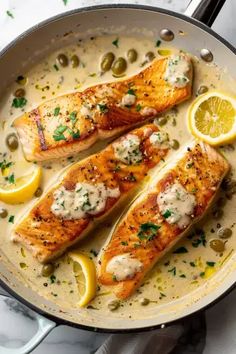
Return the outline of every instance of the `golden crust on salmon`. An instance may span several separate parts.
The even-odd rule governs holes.
[[[81,92],[71,93],[54,99],[42,104],[37,108],[16,119],[14,125],[18,132],[25,156],[27,160],[44,160],[67,156],[86,149],[100,139],[104,139],[113,136],[146,120],[160,113],[189,98],[191,94],[192,82],[192,63],[190,57],[185,54],[179,54],[174,60],[181,60],[185,65],[184,79],[187,81],[183,84],[171,83],[166,76],[168,66],[173,58],[156,59],[145,69],[128,79],[110,83],[96,85]]]
[[[229,170],[229,164],[217,151],[206,144],[196,142],[183,150],[172,167],[168,171],[164,171],[163,176],[154,185],[152,189],[146,192],[137,199],[126,214],[117,225],[109,242],[102,252],[100,260],[99,279],[100,283],[110,286],[118,298],[125,299],[132,295],[142,282],[145,276],[158,260],[177,242],[188,232],[192,225],[204,215],[211,204],[223,178]]]
[[[14,241],[21,243],[28,247],[40,262],[45,262],[60,255],[70,246],[82,238],[91,228],[95,220],[107,214],[112,208],[144,179],[150,169],[157,165],[165,156],[169,149],[168,144],[152,144],[149,138],[162,134],[155,124],[148,124],[131,132],[116,140],[104,150],[73,165],[68,169],[60,182],[53,188],[30,210],[28,214],[16,227],[12,237]]]

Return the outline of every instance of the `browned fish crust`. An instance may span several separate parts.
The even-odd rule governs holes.
[[[99,281],[103,284],[110,285],[118,298],[125,299],[132,295],[139,286],[147,273],[154,265],[186,232],[189,228],[205,214],[215,195],[223,178],[229,170],[229,165],[225,159],[215,150],[206,144],[202,143],[197,143],[193,146],[188,148],[184,156],[180,159],[175,167],[171,169],[159,180],[154,188],[138,199],[118,225],[109,243],[102,254],[101,261]],[[180,229],[177,224],[171,224],[160,214],[157,202],[157,195],[176,182],[180,183],[189,193],[194,194],[196,201],[196,205],[191,216],[191,224],[186,230]],[[133,278],[122,281],[116,281],[112,275],[106,271],[107,263],[115,256],[120,255],[128,253],[134,258],[139,260],[143,265],[142,271],[136,273]],[[140,241],[138,235],[138,231],[141,225],[148,222],[158,224],[160,228],[155,238],[149,241]]]
[[[77,92],[69,94],[53,99],[42,104],[37,108],[25,114],[14,121],[14,127],[17,129],[26,159],[31,161],[51,159],[70,155],[88,148],[98,140],[113,136],[160,113],[189,98],[191,94],[192,82],[192,63],[189,56],[181,54],[189,65],[189,71],[187,74],[190,80],[185,87],[178,88],[170,85],[164,79],[165,72],[168,58],[158,59],[154,60],[150,66],[128,79],[111,83],[101,84],[91,87],[81,92]],[[135,95],[135,104],[129,106],[121,105],[122,98],[131,90]],[[64,132],[58,134],[58,127],[61,132],[66,127]]]

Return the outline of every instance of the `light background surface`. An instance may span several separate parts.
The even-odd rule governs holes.
[[[73,9],[81,7],[100,4],[121,3],[138,3],[161,7],[180,12],[184,12],[189,0],[128,0],[124,1],[100,0],[68,0],[66,7],[62,0],[0,0],[0,48],[2,48],[21,33],[33,25],[54,15]],[[218,304],[206,311],[207,327],[207,333],[206,346],[204,354],[236,354],[236,291],[234,291]],[[52,331],[39,347],[33,351],[33,354],[86,354],[93,353],[103,342],[107,335],[86,332],[64,326],[60,326]],[[13,346],[18,346],[23,344],[26,340],[30,338],[36,329],[34,322],[21,314],[18,308],[18,314],[14,311],[10,311],[6,303],[0,300],[0,345]],[[214,24],[213,29],[220,34],[230,42],[236,46],[236,0],[226,0],[226,3],[220,14]],[[14,18],[9,17],[5,11],[9,11],[13,14]]]

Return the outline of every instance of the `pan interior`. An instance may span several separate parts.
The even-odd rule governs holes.
[[[74,13],[45,25],[34,31],[15,43],[1,58],[0,69],[3,74],[2,80],[1,121],[5,121],[1,134],[5,135],[12,130],[11,123],[20,112],[11,108],[12,94],[18,87],[14,79],[21,74],[27,77],[30,83],[26,86],[28,103],[27,108],[31,109],[42,101],[64,93],[82,89],[95,83],[114,80],[110,72],[99,77],[98,62],[106,51],[114,51],[117,57],[126,55],[128,49],[135,48],[138,53],[137,63],[128,66],[127,76],[138,72],[147,52],[152,51],[161,58],[160,49],[166,49],[174,53],[178,49],[189,52],[193,55],[195,73],[193,99],[201,84],[236,95],[235,84],[232,77],[236,75],[235,56],[229,49],[212,36],[184,20],[162,13],[137,9],[113,9]],[[177,247],[183,247],[189,251],[183,254],[168,254],[162,261],[158,263],[138,292],[129,300],[123,303],[118,311],[110,312],[107,307],[108,300],[113,299],[113,295],[103,288],[99,290],[97,298],[92,302],[90,308],[82,310],[75,306],[77,299],[73,274],[66,255],[56,262],[55,282],[40,277],[40,267],[28,252],[10,241],[10,234],[13,225],[6,219],[1,222],[0,240],[1,252],[0,276],[2,281],[29,303],[47,313],[79,325],[114,330],[145,328],[169,322],[194,312],[213,301],[233,285],[235,277],[235,248],[236,238],[233,217],[236,211],[236,202],[234,198],[227,201],[223,209],[224,213],[219,221],[208,216],[199,227],[204,231],[204,237],[186,238]],[[186,127],[186,112],[191,100],[166,114],[168,134],[183,144],[191,139]],[[104,147],[104,142],[94,146],[91,150],[80,154],[73,160],[62,159],[52,164],[44,163],[45,183],[43,187],[45,191],[56,181],[62,170],[70,164]],[[98,251],[109,233],[112,226],[122,210],[122,205],[119,210],[115,210],[113,217],[96,227],[93,241],[84,241],[79,248],[92,256]],[[230,227],[233,231],[233,235],[227,242],[225,251],[221,256],[210,249],[209,243],[221,226]],[[81,60],[78,71],[70,67],[63,69],[55,69],[56,57],[61,51],[69,57],[77,53]],[[163,42],[157,47],[160,29],[168,27],[174,32],[175,38],[171,43]],[[213,64],[205,63],[199,59],[200,50],[207,45],[212,51],[215,59]],[[35,200],[25,206],[7,207],[10,215],[15,215],[15,224]],[[236,154],[234,145],[221,149],[232,165],[232,172],[235,173]],[[209,271],[209,277],[201,276],[207,267],[207,262],[214,264],[214,270]],[[149,298],[152,302],[144,309],[140,304],[141,298]],[[23,168],[27,170],[29,166],[25,163],[17,164],[18,172]],[[22,151],[15,156],[16,162],[22,160]],[[4,138],[0,149],[4,151]],[[173,153],[169,159],[175,158]]]

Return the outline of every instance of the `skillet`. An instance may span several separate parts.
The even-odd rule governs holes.
[[[64,36],[69,33],[80,34],[86,33],[90,29],[95,32],[98,27],[103,27],[109,29],[120,28],[120,33],[126,34],[137,26],[151,31],[155,37],[159,36],[160,31],[167,28],[175,34],[173,45],[180,48],[184,48],[193,54],[199,56],[200,49],[208,49],[205,59],[209,61],[212,53],[216,63],[223,67],[226,65],[232,76],[236,76],[235,57],[236,50],[228,43],[208,27],[212,25],[225,0],[192,0],[184,15],[157,8],[138,5],[125,5],[95,6],[72,11],[52,18],[37,25],[21,35],[4,49],[0,54],[0,68],[2,75],[2,92],[17,75],[22,68],[27,69],[31,67],[34,62],[39,60],[51,52],[69,43],[71,36]],[[207,289],[200,289],[196,292],[194,301],[189,296],[179,302],[176,308],[167,304],[160,312],[153,313],[146,311],[142,316],[132,320],[124,319],[118,319],[112,315],[106,318],[94,315],[86,318],[75,312],[60,308],[52,302],[47,300],[25,285],[17,271],[0,250],[0,285],[6,290],[8,294],[36,311],[36,318],[38,322],[38,332],[24,347],[15,349],[0,348],[0,354],[22,354],[31,352],[56,325],[64,324],[87,330],[116,333],[139,332],[156,328],[162,328],[205,308],[219,299],[233,288],[235,284],[235,268],[227,266],[223,268],[215,285]],[[178,36],[179,31],[187,34],[187,36]],[[171,33],[167,31],[167,37]],[[18,58],[17,64],[14,58]]]

